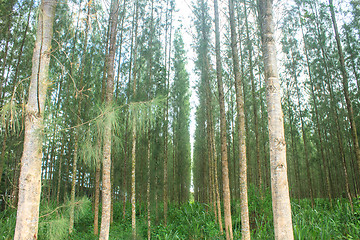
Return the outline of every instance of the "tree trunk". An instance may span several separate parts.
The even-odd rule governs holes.
[[[99,228],[98,230],[99,220],[98,222],[99,210],[100,192],[100,184],[101,168],[101,164],[99,158],[96,162],[95,173],[95,187],[94,206],[94,235],[97,236],[98,234]],[[101,149],[100,143],[99,143],[99,149]]]
[[[220,47],[220,30],[219,23],[220,25],[218,6],[218,1],[214,0],[215,24],[215,37],[216,45],[215,43],[216,59],[216,68],[218,88],[219,99],[220,113],[220,123],[221,145],[221,161],[228,161],[227,145],[226,126],[226,116],[225,111],[224,94],[222,76],[221,50]],[[217,161],[213,161],[215,172],[214,176],[215,180],[216,201],[219,208],[220,197],[218,193],[217,172]],[[223,232],[222,225],[221,211],[218,208],[218,220],[221,234]],[[215,142],[214,145],[215,147]],[[235,175],[234,178],[235,180]]]
[[[55,0],[43,0],[41,4],[39,16],[36,40],[33,55],[32,64],[33,62],[30,84],[28,103],[26,107],[25,133],[24,146],[21,162],[21,170],[19,182],[19,198],[14,239],[37,239],[39,211],[41,187],[41,164],[42,152],[43,130],[43,117],[47,88],[49,84],[48,79],[48,75],[50,59],[50,53],[56,4]]]
[[[242,239],[250,239],[250,230],[249,215],[248,204],[247,181],[247,169],[246,146],[245,121],[244,102],[242,84],[239,66],[239,60],[237,43],[237,39],[236,26],[234,12],[234,0],[229,0],[229,14],[230,18],[231,40],[232,55],[233,61],[233,66],[235,78],[236,101],[238,122],[239,142],[240,178],[240,193],[241,215],[241,231]]]
[[[278,77],[275,41],[274,36],[274,26],[273,17],[272,0],[258,0],[259,12],[261,22],[264,65],[266,85],[269,132],[270,158],[271,174],[272,201],[274,221],[275,239],[285,239],[290,240],[294,238],[293,234],[291,210],[287,174],[286,151],[286,145],[284,133],[283,115],[281,105],[280,83]]]
[[[57,188],[57,193],[56,197],[57,203],[59,206],[60,198],[60,194],[61,182],[62,166],[63,158],[65,150],[65,145],[63,142],[61,148],[60,153],[61,151],[61,153],[59,161],[58,177]],[[65,138],[64,139],[65,141]]]
[[[147,225],[148,229],[147,230],[147,234],[148,240],[152,239],[151,238],[151,227],[150,202],[150,180],[150,156],[151,152],[150,147],[151,147],[150,142],[151,138],[150,131],[150,123],[148,127],[149,128],[148,132],[147,147]]]
[[[132,168],[131,181],[131,193],[132,219],[132,235],[133,239],[136,239],[136,191],[136,187],[135,189],[136,184],[135,180],[136,180],[136,134],[136,119],[137,118],[133,117],[132,122],[132,159],[131,163]]]
[[[102,177],[102,213],[101,222],[100,233],[99,240],[107,240],[109,237],[110,224],[111,206],[111,156],[112,134],[112,122],[111,117],[106,117],[105,121],[106,121],[104,132],[103,148]],[[112,107],[113,102],[114,80],[114,63],[116,48],[116,40],[118,19],[119,9],[119,4],[118,0],[112,0],[111,4],[110,21],[109,19],[110,29],[110,35],[109,50],[108,54],[106,58],[106,71],[107,75],[106,90],[106,107],[109,111],[108,115],[109,113],[111,116],[113,112]]]
[[[252,42],[250,38],[247,9],[247,5],[245,0],[243,0],[244,8],[245,20],[246,34],[246,38],[249,51],[249,62],[251,86],[251,90],[253,105],[254,122],[255,140],[256,155],[257,167],[257,171],[258,179],[257,177],[259,191],[262,198],[263,192],[261,191],[262,181],[262,173],[261,168],[262,166],[260,160],[260,146],[259,135],[258,118],[258,114],[256,98],[256,90],[254,73],[253,66],[253,61],[252,57],[253,49]]]
[[[136,124],[136,115],[133,111],[132,116],[132,145],[131,174],[131,207],[132,215],[131,220],[132,218],[132,238],[135,239],[137,235],[136,230],[136,143],[137,139]],[[132,101],[135,101],[136,97],[137,76],[137,72],[136,68],[137,64],[137,51],[138,43],[137,39],[138,25],[139,4],[139,0],[134,3],[135,5],[135,20],[134,18],[135,30],[133,36],[135,39],[135,45],[133,53],[133,62],[134,62],[132,70],[133,76],[132,78],[133,82],[132,92],[133,91],[132,97]]]

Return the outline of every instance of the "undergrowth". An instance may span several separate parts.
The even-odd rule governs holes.
[[[331,208],[329,201],[325,199],[315,199],[315,208],[311,208],[310,199],[292,201],[292,215],[294,234],[295,239],[312,239],[317,240],[324,239],[357,239],[360,234],[360,199],[354,199],[354,211],[351,211],[350,205],[346,199],[334,200]],[[165,227],[162,214],[163,210],[159,203],[157,215],[154,205],[151,209],[152,239],[162,240],[171,239],[201,239],[218,240],[226,239],[221,234],[213,212],[208,205],[194,202],[182,205],[169,205],[167,223]],[[94,240],[98,238],[93,235],[93,211],[90,201],[86,199],[79,199],[76,205],[75,229],[72,235],[68,236],[68,223],[69,203],[59,206],[54,203],[47,204],[43,201],[40,209],[39,240],[65,239],[80,240]],[[272,208],[270,192],[262,195],[253,188],[249,192],[249,214],[252,239],[274,239]],[[126,214],[123,218],[121,202],[114,202],[114,220],[110,230],[110,239],[131,239],[131,207],[129,203],[126,207]],[[0,213],[0,239],[12,239],[16,220],[16,211],[11,208]],[[147,214],[145,206],[137,206],[137,239],[147,239]],[[235,200],[232,204],[232,218],[234,234],[234,239],[241,239],[240,203]]]

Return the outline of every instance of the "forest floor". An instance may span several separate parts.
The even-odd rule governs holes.
[[[325,199],[315,199],[315,208],[311,208],[311,202],[307,199],[292,201],[293,225],[295,239],[312,239],[316,240],[341,239],[359,239],[360,233],[360,199],[354,199],[354,211],[352,211],[349,202],[345,199],[335,199],[332,208],[329,201]],[[159,203],[157,215],[155,205],[151,209],[151,216],[152,222],[151,239],[226,239],[220,233],[214,214],[208,205],[193,202],[179,206],[170,204],[168,214],[168,223],[166,227],[163,225],[162,208]],[[93,211],[91,203],[87,198],[79,200],[76,214],[75,231],[72,235],[68,236],[68,205],[61,206],[42,204],[40,213],[39,240],[46,239],[54,240],[67,239],[77,240],[82,239],[87,240],[98,239],[93,234]],[[250,191],[249,198],[249,209],[252,234],[252,239],[274,239],[273,220],[271,206],[271,197],[268,193],[262,198]],[[110,239],[131,239],[131,214],[130,203],[126,208],[126,217],[123,218],[122,202],[114,202],[114,221],[110,230]],[[0,239],[12,239],[16,220],[16,212],[13,208],[0,213]],[[138,239],[147,239],[147,212],[145,207],[139,207],[137,218],[137,229]],[[240,202],[232,202],[232,215],[234,235],[234,239],[241,239],[240,212]]]

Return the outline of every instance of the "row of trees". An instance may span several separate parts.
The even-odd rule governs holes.
[[[347,197],[351,203],[353,197],[358,196],[359,174],[358,156],[359,142],[357,136],[359,96],[358,92],[358,57],[355,50],[359,44],[358,1],[351,1],[346,10],[335,9],[333,1],[294,1],[283,3],[279,2],[276,8],[278,13],[279,43],[276,48],[282,51],[280,65],[281,86],[276,84],[277,71],[268,66],[277,67],[273,58],[276,52],[270,30],[274,30],[274,25],[265,26],[267,17],[272,15],[267,8],[267,3],[260,1],[241,1],[225,4],[223,21],[222,40],[219,44],[218,7],[199,0],[194,9],[195,16],[197,60],[196,67],[200,79],[197,85],[199,100],[199,104],[196,110],[196,127],[194,151],[194,194],[197,201],[209,203],[217,215],[222,214],[216,207],[219,190],[224,193],[224,204],[227,198],[225,193],[230,185],[231,199],[240,200],[242,212],[242,237],[247,238],[248,215],[247,209],[246,182],[257,187],[260,198],[271,183],[275,232],[275,236],[289,239],[292,234],[288,225],[291,221],[290,208],[285,208],[289,202],[286,176],[289,172],[290,193],[295,199],[309,198],[313,207],[315,198],[329,198],[330,204],[334,198]],[[278,106],[280,101],[279,89],[283,89],[281,102],[284,113],[285,135],[281,135],[281,111],[272,105]],[[216,171],[222,164],[222,170],[226,169],[222,163],[223,159],[228,159],[229,168],[228,175],[221,175]],[[281,188],[277,189],[275,182],[281,182]],[[285,146],[288,150],[286,154],[288,169],[285,159]],[[287,220],[280,218],[281,213],[285,215]],[[202,188],[210,181],[209,188]],[[219,103],[211,99],[219,99]]]

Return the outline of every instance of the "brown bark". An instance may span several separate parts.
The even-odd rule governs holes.
[[[291,210],[287,174],[286,151],[286,145],[284,133],[283,114],[281,106],[281,96],[280,92],[281,88],[277,69],[276,48],[274,36],[275,28],[273,20],[273,0],[258,0],[259,13],[260,17],[262,33],[262,44],[264,64],[267,98],[269,133],[270,156],[271,176],[272,200],[274,221],[275,239],[286,239],[290,240],[294,238],[293,234]]]
[[[37,239],[38,223],[41,186],[41,164],[42,152],[43,130],[43,117],[47,88],[49,84],[48,77],[50,58],[50,53],[56,4],[55,0],[43,0],[41,4],[40,8],[37,32],[32,62],[32,74],[30,80],[29,98],[26,107],[25,134],[23,154],[21,161],[21,169],[19,183],[19,199],[17,213],[16,225],[14,239]]]
[[[247,181],[247,167],[246,146],[245,123],[244,100],[242,83],[239,65],[239,61],[237,41],[236,25],[235,21],[234,12],[234,0],[229,0],[230,30],[231,28],[231,46],[232,50],[233,66],[235,78],[236,102],[237,109],[238,125],[239,139],[240,179],[240,193],[241,215],[241,231],[242,239],[250,239],[250,230],[249,215],[248,204]]]

